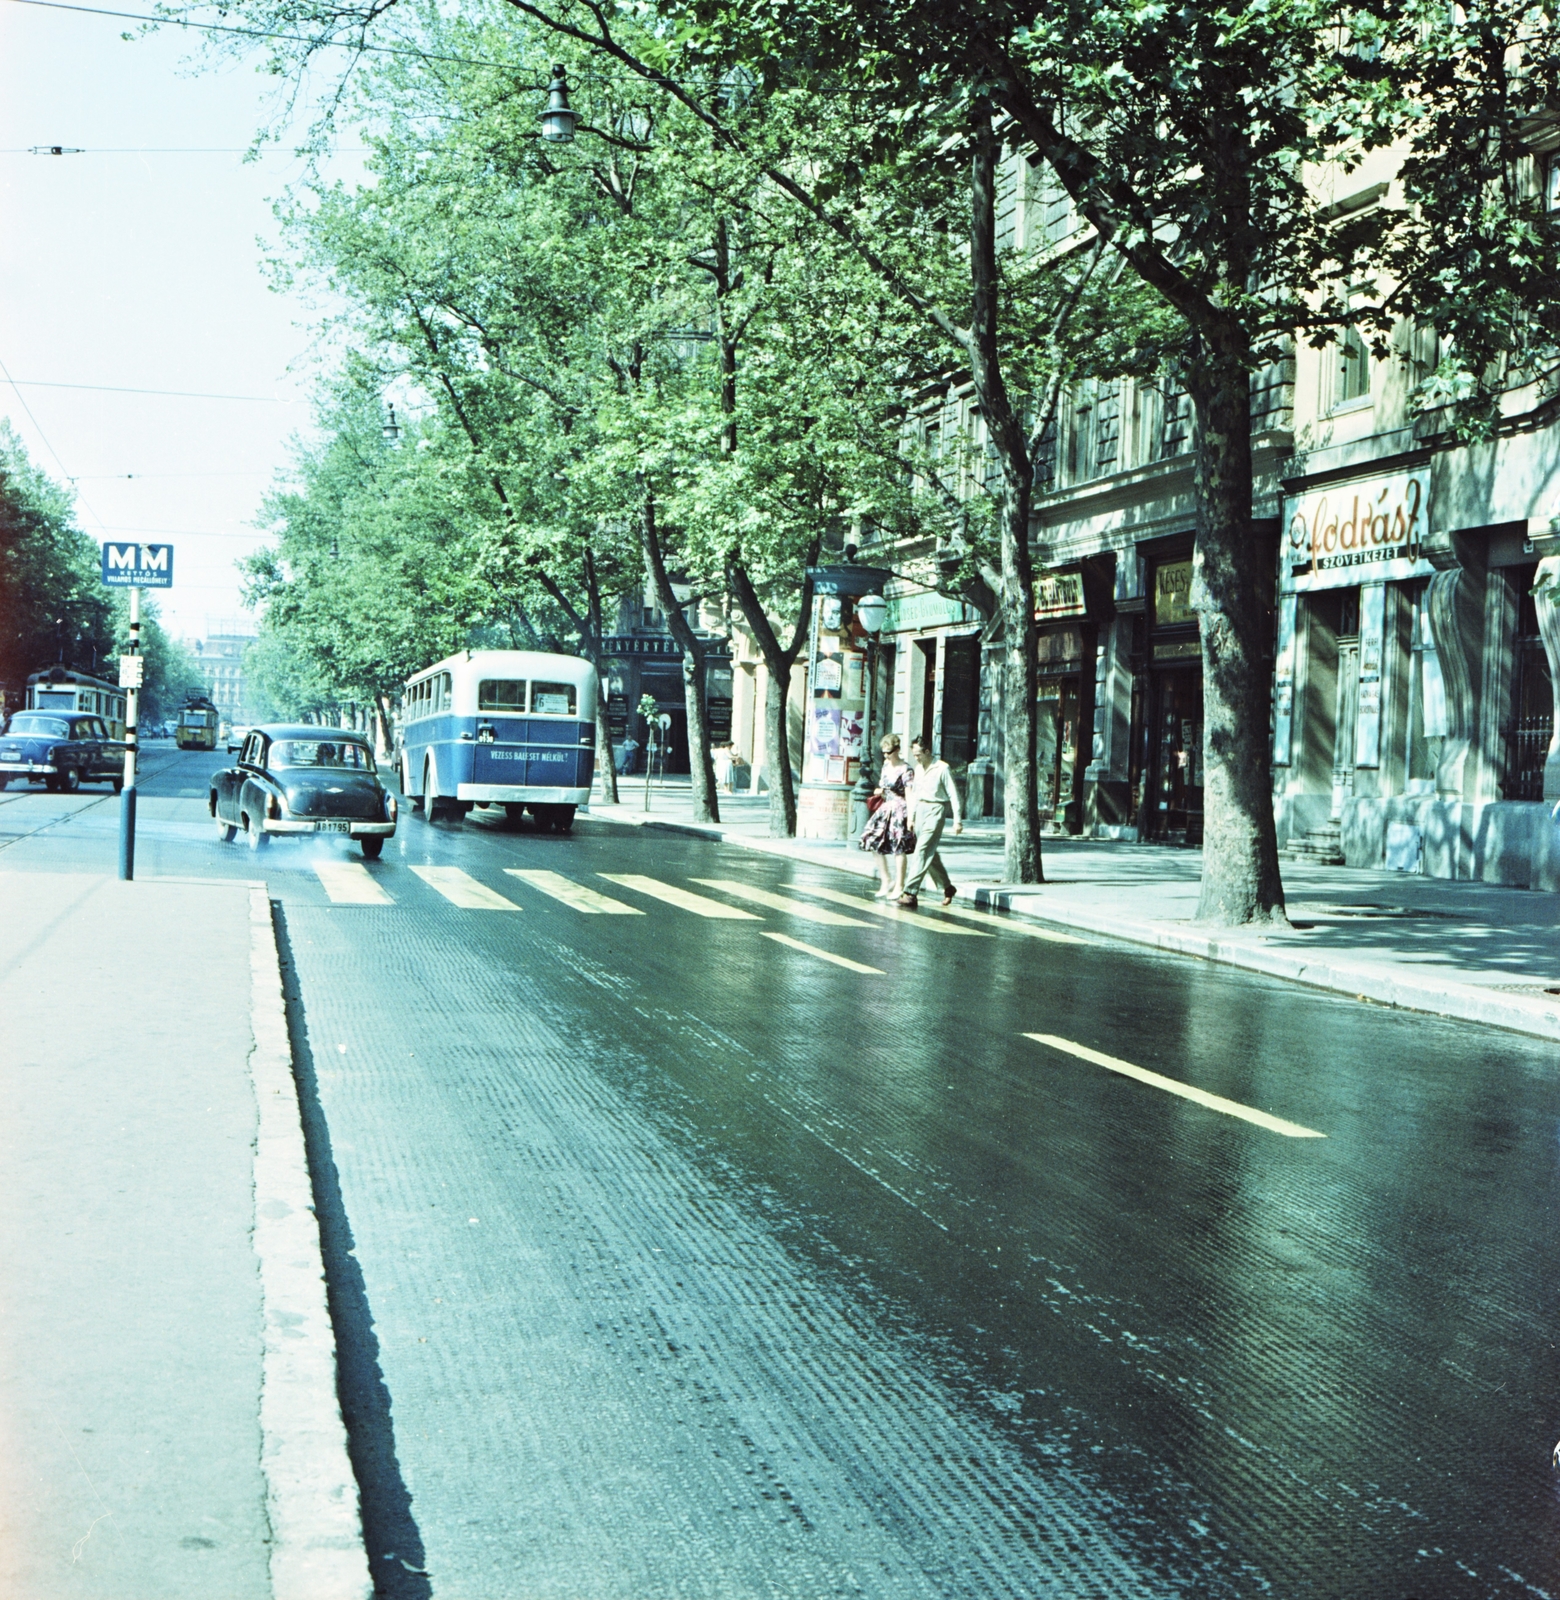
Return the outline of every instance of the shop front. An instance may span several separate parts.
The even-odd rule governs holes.
[[[1197,615],[1190,605],[1193,561],[1187,541],[1178,548],[1152,557],[1148,564],[1147,652],[1136,702],[1140,837],[1191,845],[1202,843],[1204,771],[1201,647]]]
[[[687,774],[690,770],[686,702],[681,648],[669,634],[610,635],[602,640],[604,688],[606,692],[608,718],[614,749],[620,749],[626,737],[634,740],[637,748],[633,758],[635,770],[643,766],[650,733],[639,707],[645,694],[655,701],[658,713],[671,718],[664,739],[658,739],[656,773]],[[732,668],[730,643],[722,639],[704,639],[706,704],[711,745],[723,743],[730,739],[732,723]]]
[[[1088,614],[1082,569],[1044,573],[1036,581],[1037,656],[1036,743],[1038,805],[1043,825],[1073,834],[1082,831],[1082,776],[1088,753],[1079,754],[1084,730],[1092,730],[1096,628]]]

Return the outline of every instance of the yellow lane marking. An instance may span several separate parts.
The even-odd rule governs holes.
[[[719,889],[735,897],[826,926],[870,927],[866,922],[788,898],[777,893],[754,887],[737,880],[696,878],[691,880],[704,886]]]
[[[467,909],[484,909],[514,911],[520,910],[519,906],[476,880],[459,868],[436,866],[414,866],[410,869],[432,888],[456,906]]]
[[[1327,1135],[1142,1068],[1068,1040],[1045,1034],[1029,1032],[1026,1036],[1051,1048],[1192,1101],[1219,1112],[1241,1119],[1291,1138],[1323,1138]]]
[[[939,909],[941,915],[959,917],[972,922],[980,922],[990,926],[995,925],[1005,931],[1045,941],[1085,945],[1088,941],[1079,937],[1010,918],[1003,914],[954,906]]]
[[[644,875],[601,873],[605,879],[682,909],[707,918],[734,920],[762,920],[751,913],[693,893]]]
[[[885,975],[882,970],[835,954],[778,932],[763,930],[762,936],[788,947],[858,973],[872,975]]]
[[[641,909],[603,895],[560,874],[549,870],[506,868],[505,872],[522,880],[532,887],[581,912],[588,914],[643,915]]]
[[[314,869],[332,903],[385,905],[394,903],[393,899],[373,878],[362,864],[348,862],[314,862]]]
[[[952,924],[895,906],[891,903],[869,900],[838,890],[810,884],[787,885],[792,893],[811,895],[897,921],[908,921],[934,932],[951,935],[985,937],[990,935],[985,932]]]

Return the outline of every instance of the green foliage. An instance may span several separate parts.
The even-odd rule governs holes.
[[[28,675],[60,661],[86,671],[103,670],[113,646],[113,611],[108,592],[101,584],[99,546],[75,525],[72,497],[30,462],[23,446],[7,423],[0,422],[0,686],[7,691],[7,704],[20,704]]]

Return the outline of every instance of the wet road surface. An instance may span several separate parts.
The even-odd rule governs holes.
[[[373,865],[342,841],[220,846],[199,805],[213,757],[152,749],[142,801],[139,874],[265,876],[277,908],[373,1572],[384,1595],[541,1600],[786,1597],[1560,1596],[1552,1444],[1560,1430],[1553,1247],[1560,1079],[1554,1047],[1098,941],[1061,941],[984,917],[882,916],[837,873],[709,843],[581,819],[571,837],[411,819]],[[0,867],[112,867],[114,802],[13,792],[0,797]]]

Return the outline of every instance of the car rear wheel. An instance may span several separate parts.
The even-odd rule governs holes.
[[[9,781],[9,775],[0,775],[0,792],[4,791]]]
[[[219,817],[214,820],[218,839],[222,843],[231,843],[235,837],[237,830],[235,826],[224,821]]]
[[[113,777],[110,780],[113,792],[117,795],[123,791],[124,785],[124,780],[122,775]]]
[[[383,836],[366,836],[359,840],[364,857],[369,860],[376,860],[380,858],[385,842]]]
[[[268,837],[264,831],[260,818],[245,818],[246,842],[252,851],[262,850],[268,842]]]

